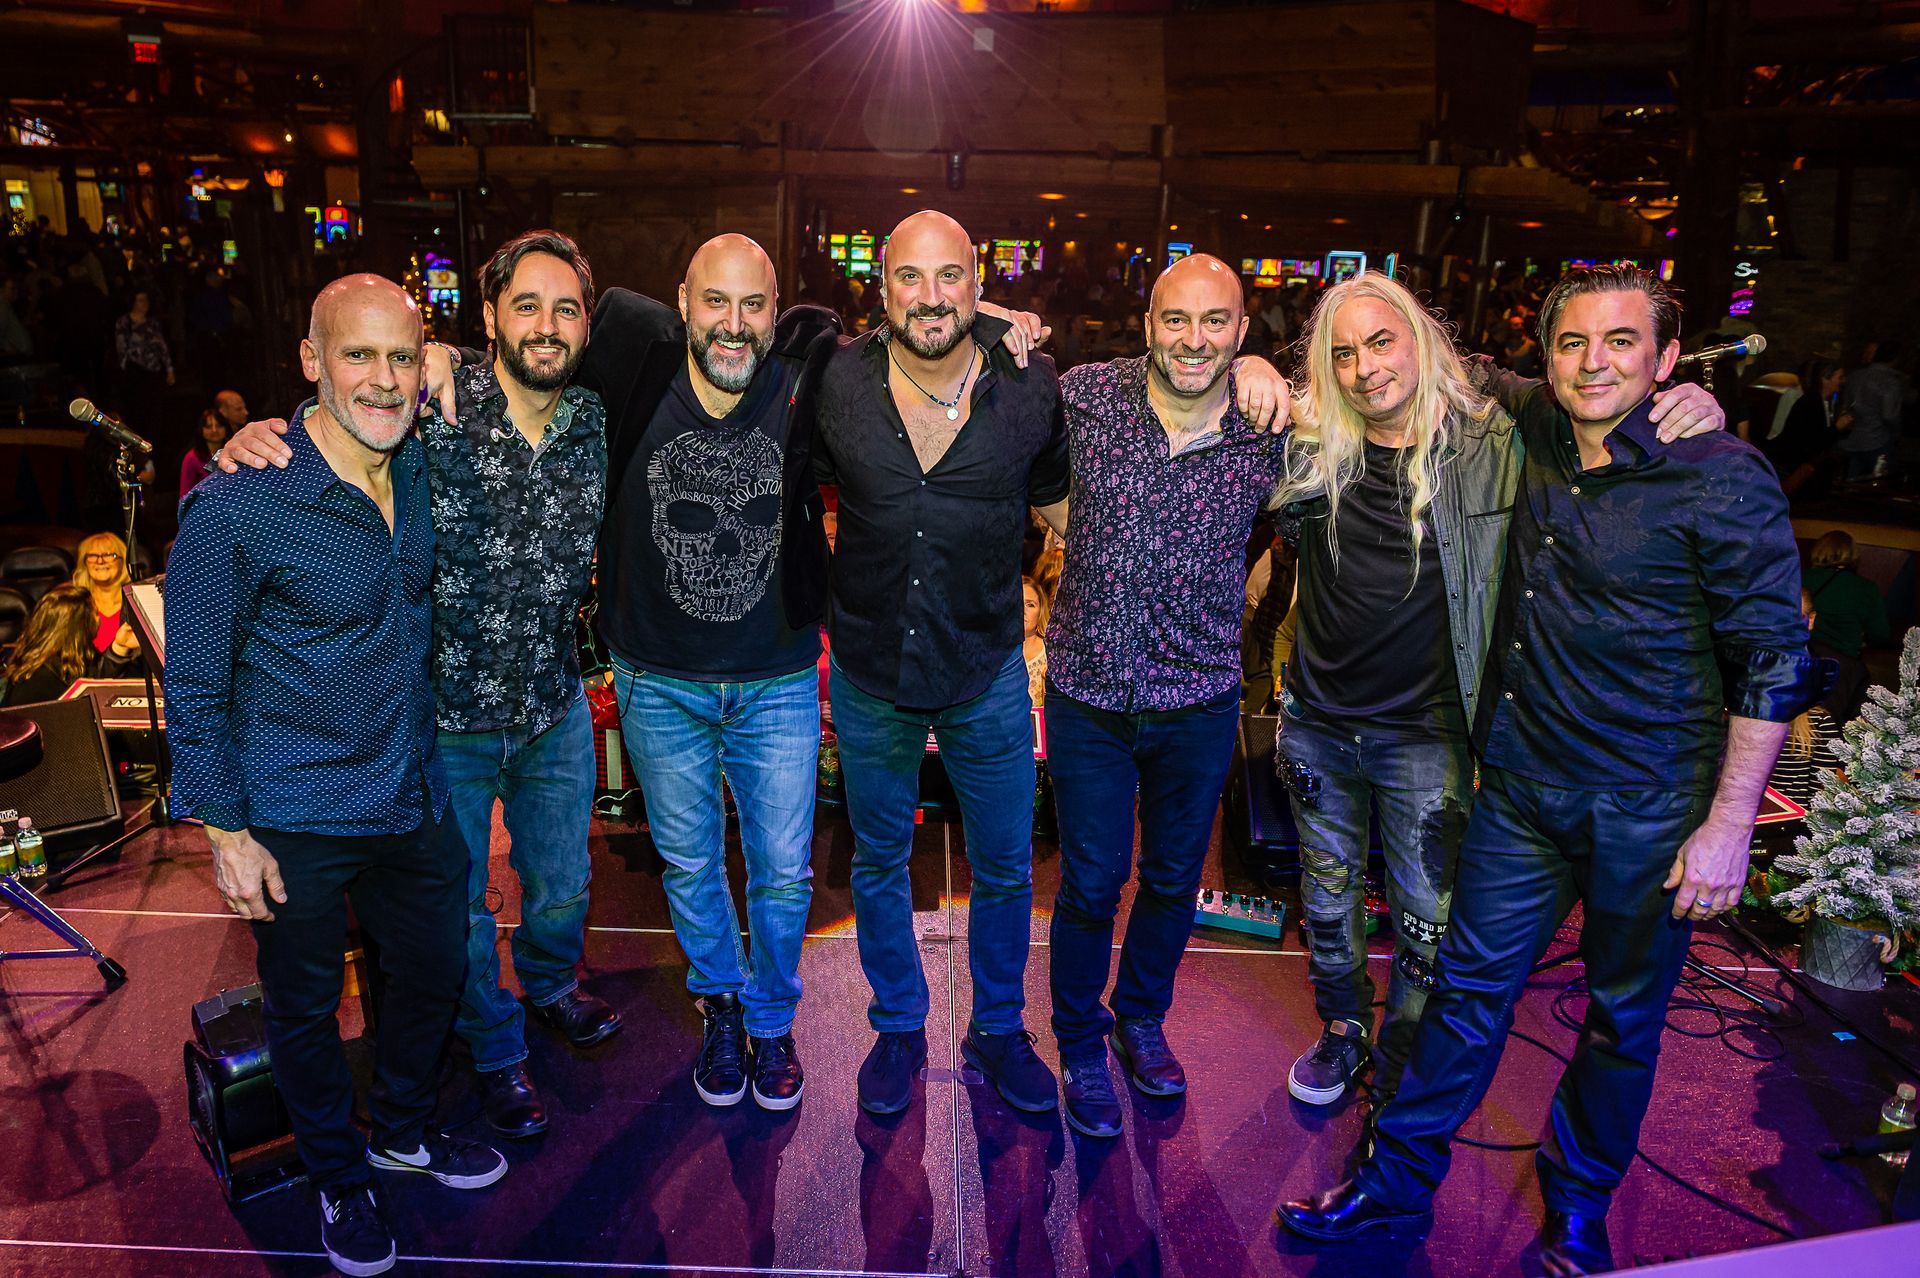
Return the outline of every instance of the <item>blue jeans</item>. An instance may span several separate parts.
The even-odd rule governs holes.
[[[1049,687],[1046,700],[1048,757],[1060,827],[1061,879],[1050,929],[1050,976],[1055,1034],[1064,1060],[1099,1050],[1116,1017],[1163,1019],[1172,1002],[1175,975],[1195,920],[1195,899],[1237,735],[1240,693],[1171,711],[1127,714],[1101,710]],[[1139,888],[1130,914],[1110,1010],[1100,1002],[1111,969],[1114,919],[1134,862],[1136,796],[1139,822]]]
[[[729,683],[687,681],[640,670],[614,661],[624,743],[644,796],[652,837],[667,866],[662,878],[676,935],[689,961],[688,990],[695,995],[736,994],[741,998],[748,1034],[768,1039],[789,1033],[802,992],[798,966],[811,899],[811,849],[820,729],[817,675],[813,668],[765,680]],[[751,959],[745,947],[726,876],[722,777],[735,798],[747,875],[746,893]]]
[[[1323,1021],[1347,1020],[1362,1026],[1372,1040],[1373,982],[1368,971],[1365,932],[1365,876],[1372,813],[1376,812],[1387,874],[1386,891],[1396,942],[1378,1044],[1375,1087],[1390,1095],[1398,1085],[1433,981],[1437,946],[1448,925],[1455,869],[1473,798],[1471,758],[1466,738],[1444,734],[1419,739],[1357,732],[1302,716],[1283,690],[1281,728],[1276,754],[1300,836],[1302,905],[1317,1012]]]
[[[499,800],[510,839],[509,860],[522,888],[521,922],[510,941],[514,969],[530,1001],[542,1006],[569,994],[578,984],[576,968],[583,954],[590,871],[588,837],[596,769],[590,712],[582,694],[558,723],[533,738],[520,729],[486,732],[438,732],[438,745],[450,788],[449,812],[468,850],[467,979],[454,1027],[470,1047],[476,1069],[490,1071],[525,1060],[524,1009],[500,984],[496,921],[486,901],[494,804]]]
[[[860,960],[874,995],[868,1011],[871,1026],[880,1033],[922,1029],[929,1010],[928,992],[913,926],[908,863],[912,849],[920,770],[931,728],[960,805],[967,857],[972,871],[968,948],[973,987],[972,1029],[1000,1035],[1021,1029],[1032,895],[1032,799],[1037,775],[1032,751],[1031,704],[1024,660],[1017,649],[984,692],[969,701],[939,710],[906,710],[859,690],[833,661],[829,689],[855,845],[851,877]]]
[[[1576,901],[1585,906],[1580,948],[1590,992],[1582,1033],[1551,1104],[1548,1135],[1535,1160],[1549,1209],[1603,1216],[1634,1155],[1652,1089],[1670,998],[1688,951],[1692,924],[1670,916],[1673,894],[1662,887],[1677,851],[1707,814],[1710,795],[1670,791],[1570,791],[1486,766],[1459,860],[1456,909],[1439,954],[1440,983],[1428,1001],[1401,1089],[1376,1115],[1376,1153],[1356,1169],[1355,1184],[1382,1202],[1413,1211],[1428,1207],[1449,1166],[1451,1137],[1486,1095],[1514,1018],[1514,1007],[1537,963]]]

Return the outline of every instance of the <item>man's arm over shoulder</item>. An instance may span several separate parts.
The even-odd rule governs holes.
[[[1065,422],[1065,402],[1062,381],[1050,356],[1038,354],[1023,372],[1027,379],[1039,379],[1032,392],[1046,397],[1049,417],[1048,437],[1032,463],[1029,474],[1029,502],[1035,507],[1049,507],[1067,499],[1071,491],[1071,450]]]
[[[234,703],[237,658],[255,614],[260,577],[238,529],[245,515],[241,502],[247,486],[273,482],[278,472],[243,472],[234,476],[214,475],[182,500],[180,531],[168,559],[165,592],[169,644],[164,679],[168,716],[168,740],[173,760],[173,797],[175,815],[191,816],[219,829],[238,830],[248,827],[246,786],[234,739],[238,710]]]
[[[1786,500],[1769,465],[1757,450],[1721,435],[1701,464],[1702,478],[1693,508],[1693,529],[1698,570],[1723,685],[1724,706],[1732,716],[1783,723],[1791,721],[1816,695],[1814,664],[1808,652],[1806,626],[1800,610],[1800,565]]]
[[[590,335],[585,354],[575,376],[575,382],[604,396],[623,371],[629,377],[649,344],[675,336],[681,323],[677,309],[626,288],[612,287],[598,295],[590,322]]]

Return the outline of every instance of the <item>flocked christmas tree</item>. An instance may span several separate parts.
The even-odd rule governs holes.
[[[1844,764],[1844,772],[1823,774],[1807,818],[1811,833],[1795,839],[1795,852],[1775,861],[1773,903],[1790,913],[1805,910],[1830,919],[1863,922],[1883,920],[1899,933],[1920,928],[1920,626],[1907,633],[1899,665],[1899,691],[1873,686],[1859,717],[1847,726],[1832,751]]]

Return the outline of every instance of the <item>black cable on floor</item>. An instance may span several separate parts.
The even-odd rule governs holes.
[[[1819,1008],[1857,1038],[1879,1052],[1909,1076],[1920,1077],[1920,1065],[1902,1055],[1830,1003],[1815,987],[1815,983],[1792,968],[1774,951],[1733,914],[1728,914],[1723,920],[1730,929],[1758,952],[1763,958]]]

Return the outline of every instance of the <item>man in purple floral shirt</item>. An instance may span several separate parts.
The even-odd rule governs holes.
[[[1051,986],[1068,1121],[1086,1136],[1115,1137],[1122,1119],[1102,1040],[1109,1033],[1136,1086],[1152,1096],[1181,1093],[1186,1079],[1160,1028],[1194,918],[1193,903],[1238,730],[1244,550],[1255,515],[1281,474],[1282,436],[1258,431],[1235,406],[1233,359],[1247,328],[1239,279],[1217,258],[1198,254],[1175,263],[1156,282],[1146,319],[1148,355],[1074,368],[1060,379],[1073,472],[1065,565],[1047,636],[1049,769],[1056,787],[1063,876],[1051,923]],[[1103,1005],[1119,896],[1132,871],[1136,795],[1140,833],[1139,886],[1122,949],[1111,1009]]]

